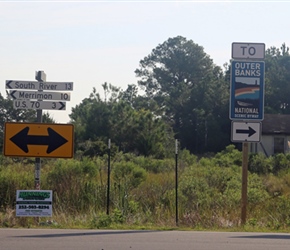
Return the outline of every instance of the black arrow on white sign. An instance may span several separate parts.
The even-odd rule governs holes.
[[[248,137],[250,137],[256,133],[256,132],[253,128],[249,127],[247,128],[249,129],[237,129],[236,132],[238,134],[248,134]]]
[[[29,127],[25,127],[25,128],[9,139],[22,150],[26,153],[30,152],[29,151],[28,149],[28,145],[31,145],[48,146],[47,151],[46,151],[48,154],[52,152],[60,147],[64,144],[68,142],[68,140],[63,137],[52,129],[47,127],[48,135],[28,135],[29,129]]]

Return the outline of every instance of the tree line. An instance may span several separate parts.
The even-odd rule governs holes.
[[[167,40],[153,49],[149,55],[140,60],[139,67],[134,71],[138,80],[137,84],[128,84],[125,90],[106,82],[102,84],[103,92],[103,99],[94,87],[88,98],[83,99],[81,103],[72,108],[70,119],[75,126],[75,145],[76,155],[84,155],[91,156],[102,155],[106,153],[108,139],[112,140],[112,150],[159,158],[163,158],[174,151],[174,140],[179,139],[181,149],[186,149],[195,154],[202,154],[210,152],[219,152],[232,142],[230,140],[231,122],[229,118],[230,63],[225,63],[222,67],[215,65],[209,55],[205,52],[203,47],[182,36],[178,36]],[[265,113],[286,114],[290,113],[289,97],[290,93],[290,61],[289,48],[283,43],[280,48],[272,46],[266,50],[265,65],[265,90],[264,107]],[[0,130],[3,131],[4,121],[17,121],[30,122],[36,120],[35,110],[13,110],[12,101],[0,95]],[[44,122],[54,122],[49,115],[45,114]],[[0,140],[3,140],[2,133]]]

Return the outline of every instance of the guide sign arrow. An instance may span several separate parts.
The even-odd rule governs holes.
[[[247,137],[250,137],[256,133],[256,132],[252,127],[248,127],[248,129],[238,129],[237,128],[236,133],[241,134],[245,134],[249,136]]]
[[[258,142],[260,141],[261,127],[261,123],[259,122],[232,122],[232,141],[235,142],[245,142],[243,141],[252,142]]]
[[[26,153],[30,152],[28,151],[28,145],[43,145],[48,146],[46,152],[48,154],[52,152],[63,145],[63,144],[67,143],[68,140],[66,139],[49,127],[47,129],[48,135],[28,135],[29,130],[29,126],[27,126],[15,135],[9,139],[22,150]]]
[[[18,123],[8,122],[5,123],[4,146],[4,155],[7,156],[30,157],[42,157],[65,158],[73,158],[73,124],[54,124],[32,123],[33,124],[25,123]]]

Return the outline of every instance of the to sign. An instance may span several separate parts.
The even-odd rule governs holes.
[[[250,61],[232,61],[231,72],[231,79],[230,102],[230,119],[243,120],[263,120],[264,114],[264,78],[265,66],[264,62]]]
[[[4,147],[4,156],[23,157],[42,157],[65,158],[73,158],[73,124],[59,124],[27,123],[23,123],[5,122]]]
[[[232,58],[235,59],[254,59],[263,60],[265,57],[265,44],[263,43],[232,43]]]
[[[260,141],[261,129],[261,124],[260,122],[254,123],[256,122],[232,122],[232,141],[235,142],[258,142]]]

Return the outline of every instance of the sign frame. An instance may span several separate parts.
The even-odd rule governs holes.
[[[4,132],[4,142],[3,153],[5,156],[16,157],[32,157],[55,158],[73,158],[74,150],[74,124],[63,124],[41,123],[24,123],[6,122]]]
[[[265,61],[241,61],[233,60],[231,64],[231,73],[230,96],[230,110],[229,115],[231,120],[253,120],[260,121],[264,119],[264,97],[265,65]]]

